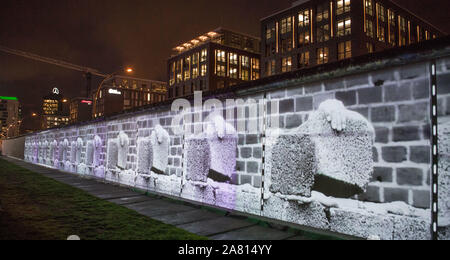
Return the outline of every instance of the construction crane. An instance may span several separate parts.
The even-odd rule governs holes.
[[[13,49],[0,45],[0,51],[11,54],[34,60],[46,63],[73,70],[78,71],[83,73],[86,79],[86,97],[89,97],[91,88],[91,83],[92,75],[98,76],[104,78],[109,76],[95,69],[90,68],[77,65],[63,61],[58,60],[51,58],[45,57],[31,53]]]

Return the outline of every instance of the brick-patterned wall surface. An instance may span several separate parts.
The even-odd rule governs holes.
[[[331,98],[341,100],[347,108],[363,115],[375,126],[376,138],[373,150],[375,165],[373,179],[367,188],[367,192],[358,196],[361,201],[382,202],[403,201],[418,208],[430,208],[430,143],[429,106],[430,90],[429,67],[428,62],[394,68],[304,84],[267,92],[268,114],[273,106],[278,107],[280,118],[280,128],[289,129],[297,127],[306,121],[310,112],[318,108],[321,102]],[[162,126],[171,134],[168,174],[182,176],[182,136],[175,136],[170,126],[175,113],[167,111],[142,115],[127,115],[116,119],[78,128],[70,127],[53,131],[59,143],[66,138],[71,142],[80,137],[84,140],[84,151],[87,141],[93,139],[96,134],[104,140],[101,158],[106,165],[106,139],[116,138],[120,131],[124,131],[130,139],[127,169],[137,170],[136,137],[148,137],[157,123]],[[235,184],[249,184],[259,189],[262,185],[262,136],[260,131],[252,133],[247,131],[239,133],[236,168],[237,177],[233,178]],[[450,100],[447,89],[443,88],[441,93],[439,110],[441,114],[449,113]],[[450,71],[446,62],[442,62],[438,67],[441,74],[440,81],[450,80]],[[55,137],[44,132],[38,135],[39,140],[50,142]],[[245,121],[251,120],[249,108],[244,106]],[[261,111],[258,111],[257,120],[263,120]],[[229,122],[236,127],[238,123],[235,119]],[[258,102],[262,95],[251,97]],[[233,106],[233,110],[236,116],[238,108]],[[250,97],[240,97],[245,101]],[[85,160],[84,152],[81,159]]]
[[[403,201],[418,208],[430,208],[430,127],[429,123],[430,115],[430,92],[429,64],[423,63],[396,68],[383,70],[297,86],[269,93],[270,101],[279,103],[280,126],[286,129],[298,127],[301,123],[306,121],[310,112],[318,108],[321,102],[327,99],[334,98],[342,101],[347,108],[363,115],[374,125],[376,133],[376,138],[373,150],[373,156],[375,165],[373,178],[367,189],[367,193],[357,196],[360,200],[376,202],[384,202]]]

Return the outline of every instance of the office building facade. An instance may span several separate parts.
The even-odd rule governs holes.
[[[0,124],[1,130],[0,134],[2,138],[13,137],[19,135],[20,123],[20,105],[18,100],[16,97],[12,97],[0,96]]]
[[[93,100],[97,100],[93,104],[94,108],[93,115],[94,118],[113,115],[121,112],[127,110],[163,101],[166,100],[167,94],[167,87],[165,82],[137,78],[125,76],[115,76],[103,84],[96,98],[96,93],[93,94]]]
[[[262,51],[262,70],[264,76],[268,76],[346,59],[390,48],[404,46],[435,38],[444,35],[438,29],[405,9],[388,0],[302,0],[294,2],[292,7],[265,18],[261,19]]]
[[[72,124],[73,123],[88,121],[92,119],[92,110],[93,100],[81,97],[80,97],[76,98],[73,98],[70,102],[70,118],[69,122]]]
[[[175,54],[168,61],[168,98],[171,99],[191,95],[195,91],[210,91],[230,87],[239,83],[259,79],[260,77],[260,39],[255,37],[235,32],[221,28],[218,28],[181,45],[174,48]]]
[[[63,126],[69,124],[69,101],[60,94],[58,89],[54,88],[51,94],[43,97],[42,107],[41,126],[42,129],[48,129]]]

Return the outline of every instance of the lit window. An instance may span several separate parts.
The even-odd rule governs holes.
[[[170,66],[170,75],[169,84],[172,85],[175,83],[175,63],[172,63]]]
[[[336,11],[337,15],[339,15],[350,11],[351,1],[349,0],[337,0],[337,6]]]
[[[219,65],[219,63],[216,67],[216,75],[223,77],[227,76],[226,75],[226,71],[225,67],[227,66],[223,65]]]
[[[351,34],[351,20],[350,18],[346,18],[346,19],[338,21],[337,24],[337,36],[343,36]]]
[[[288,52],[292,50],[292,39],[290,38],[286,39],[282,39],[281,42],[281,52],[284,53]]]
[[[369,15],[373,16],[373,0],[365,0],[365,12],[368,16]]]
[[[378,3],[376,3],[376,7],[378,18],[379,21],[382,22],[386,22],[386,12],[385,7]]]
[[[301,27],[309,27],[310,21],[310,15],[309,10],[303,10],[305,11],[301,11],[298,15],[298,26]]]
[[[193,79],[197,78],[199,74],[198,69],[197,67],[194,67],[192,71],[192,77]]]
[[[249,79],[249,71],[247,70],[242,70],[241,73],[241,79],[245,81],[248,81]]]
[[[201,60],[199,61],[204,62],[207,60],[207,49],[205,49],[201,51]]]
[[[389,9],[388,12],[388,18],[390,26],[395,26],[395,16],[396,18],[395,13],[393,10]]]
[[[230,53],[230,57],[229,58],[230,64],[234,65],[238,65],[238,55],[235,53]]]
[[[378,30],[378,37],[377,37],[379,41],[384,42],[385,42],[385,28],[383,27],[379,27]]]
[[[305,52],[300,54],[299,53],[298,60],[298,67],[301,68],[308,67],[309,65],[310,56],[309,52]]]
[[[242,67],[250,67],[249,57],[245,56],[242,56],[241,59],[242,59],[241,62]]]
[[[396,45],[396,35],[395,31],[391,29],[389,33],[390,33],[389,39],[389,43],[394,46]]]
[[[255,70],[259,70],[260,68],[260,63],[259,59],[255,58],[253,58],[251,59],[252,63],[252,69]]]
[[[274,28],[273,26],[270,26],[266,28],[266,39],[271,39],[273,37],[274,33],[273,33],[275,29]]]
[[[347,41],[338,44],[338,59],[340,60],[344,59],[351,58],[352,54],[351,56],[352,49],[351,51],[351,41]]]
[[[329,48],[325,47],[326,48],[321,48],[317,49],[317,64],[323,64],[328,63],[329,59]]]
[[[406,23],[407,25],[406,19],[404,17],[398,16],[399,22],[399,46],[403,46],[406,45],[406,38],[407,28]]]
[[[283,34],[291,31],[292,27],[292,17],[288,17],[286,18],[281,20],[281,33]]]
[[[226,60],[225,51],[220,50],[216,50],[216,61],[219,62],[226,62]]]
[[[299,46],[305,45],[310,43],[310,32],[308,29],[307,31],[301,32],[299,32]]]
[[[199,61],[199,53],[195,53],[194,55],[193,53],[192,60],[192,65],[197,65]]]
[[[317,41],[320,42],[328,41],[330,38],[330,28],[328,24],[326,24],[317,27]]]
[[[257,71],[253,71],[252,74],[252,80],[256,80],[260,78],[260,73]]]
[[[204,76],[206,76],[207,72],[207,68],[206,64],[202,64],[201,67],[201,74],[202,78]]]
[[[292,57],[285,57],[287,58],[282,58],[282,72],[287,72],[292,70]]]
[[[238,72],[237,68],[230,68],[229,72],[230,78],[232,78],[237,79],[238,77]]]
[[[190,78],[190,74],[189,70],[185,71],[184,72],[184,78],[185,80],[189,80]]]
[[[374,35],[374,29],[373,22],[371,20],[367,19],[366,20],[366,24],[365,22],[366,28],[366,34],[368,37],[372,37],[373,39]]]
[[[319,5],[317,8],[317,13],[316,18],[317,22],[320,22],[324,20],[328,20],[329,18],[329,5],[330,4],[326,3],[322,5]]]
[[[406,28],[406,19],[403,17],[399,16],[399,21],[400,31],[404,33],[406,33],[407,29]]]

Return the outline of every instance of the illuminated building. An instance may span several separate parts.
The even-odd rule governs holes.
[[[444,35],[439,30],[415,15],[389,0],[301,0],[293,3],[292,7],[272,15],[261,20],[262,50],[261,64],[263,76],[269,76],[281,73],[336,61],[371,53],[394,47],[399,47],[435,38]]]
[[[260,39],[247,35],[220,28],[212,31],[174,48],[175,53],[168,61],[168,81],[169,89],[168,96],[170,99],[190,95],[195,91],[207,91],[225,88],[244,82],[259,79],[260,77]]]
[[[60,94],[58,89],[54,88],[52,94],[44,97],[43,100],[42,106],[41,129],[47,129],[57,127],[69,124],[69,103],[67,99],[66,99]]]
[[[74,123],[79,122],[88,121],[92,119],[92,113],[93,101],[89,99],[80,97],[78,98],[73,98],[70,102],[70,123]]]
[[[164,101],[167,95],[167,88],[165,82],[136,78],[125,76],[115,76],[103,84],[98,96],[94,118],[99,117],[112,115],[131,109],[159,102]]]
[[[2,138],[7,137],[13,137],[19,135],[20,123],[19,124],[20,118],[20,105],[18,99],[15,97],[10,97],[0,96],[0,118],[1,134],[0,132]]]

